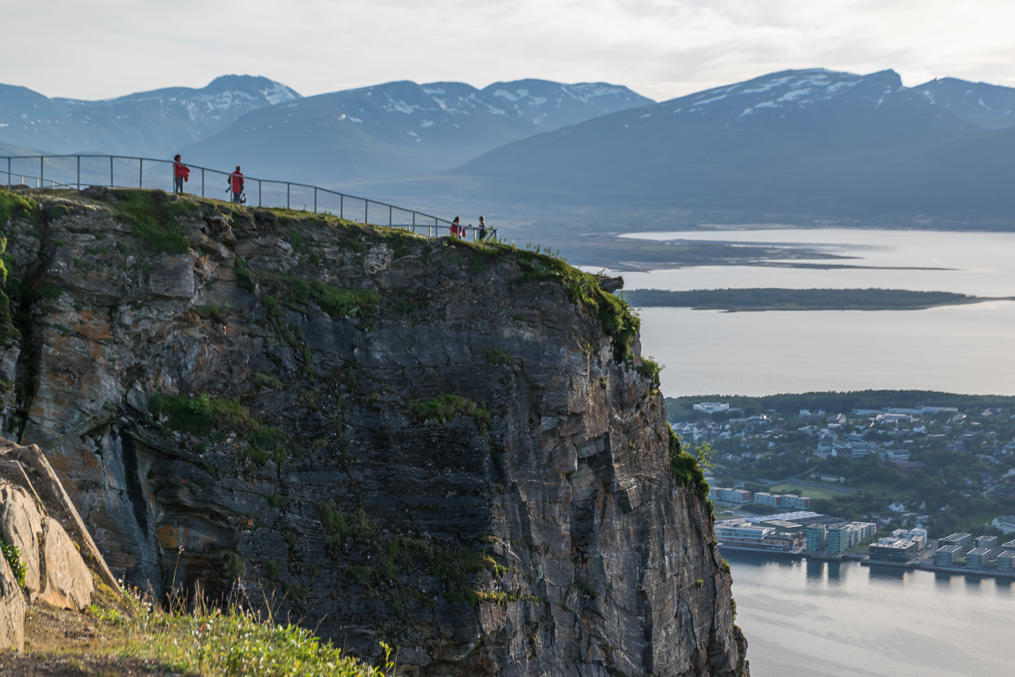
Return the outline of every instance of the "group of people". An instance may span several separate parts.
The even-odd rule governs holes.
[[[228,175],[226,192],[232,192],[232,203],[241,204],[245,202],[244,190],[245,186],[244,176],[238,164],[234,171]],[[189,181],[190,168],[182,162],[181,154],[176,154],[173,159],[174,187],[174,192],[183,194],[183,183]],[[467,234],[467,228],[473,228],[472,224],[465,226],[461,224],[460,217],[455,216],[450,227],[450,232],[453,237],[465,238]],[[484,216],[479,216],[478,225],[475,227],[478,241],[484,241],[490,232],[487,228]]]
[[[244,194],[245,184],[244,177],[241,171],[241,167],[237,165],[234,172],[228,175],[226,192],[232,192],[232,202],[238,204],[245,203],[245,198]],[[174,192],[182,194],[184,192],[183,187],[184,182],[189,181],[190,169],[187,165],[182,162],[181,154],[176,154],[173,159]]]
[[[450,232],[453,237],[465,238],[467,233],[467,228],[473,228],[472,224],[465,226],[461,224],[460,217],[455,216],[450,225]],[[479,225],[475,227],[477,234],[477,240],[482,241],[486,239],[487,235],[491,232],[487,228],[484,216],[479,216],[478,221]]]

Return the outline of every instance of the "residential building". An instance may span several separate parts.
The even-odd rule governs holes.
[[[753,502],[756,504],[775,506],[779,506],[779,496],[768,492],[754,492]]]
[[[976,547],[979,548],[997,548],[998,540],[997,536],[991,535],[981,535],[975,539]]]
[[[730,503],[740,505],[751,503],[753,497],[751,492],[746,490],[740,489],[717,487],[710,488],[710,498],[718,502]]]
[[[972,534],[963,532],[961,533],[954,533],[938,541],[938,546],[959,546],[967,549],[972,543]]]
[[[692,410],[708,413],[715,413],[728,412],[730,407],[729,403],[709,402],[703,402],[692,405]]]
[[[994,560],[998,554],[995,549],[984,547],[977,547],[970,551],[966,555],[966,567],[972,569],[983,569],[986,564]]]
[[[818,552],[825,550],[826,546],[827,532],[826,526],[822,524],[811,525],[806,528],[805,535],[806,543],[805,547],[807,551]]]
[[[868,553],[871,560],[894,561],[899,561],[903,562],[913,560],[919,553],[919,546],[918,542],[912,540],[901,538],[888,537],[880,539],[877,543],[870,545]]]
[[[775,528],[758,526],[745,519],[731,519],[716,523],[714,529],[717,540],[723,543],[745,543],[756,544],[775,532]]]
[[[997,571],[1002,572],[1015,573],[1015,550],[1003,550],[997,557]]]
[[[838,555],[843,553],[850,547],[849,542],[849,526],[846,524],[839,524],[828,527],[826,538],[826,551],[831,555]]]
[[[946,545],[938,548],[935,553],[935,565],[939,567],[948,567],[953,566],[956,558],[962,555],[965,551],[962,546],[954,545]]]
[[[1006,550],[1015,550],[1015,539],[1002,543],[1001,547]]]
[[[1015,533],[1015,515],[1007,515],[1005,516],[1000,516],[992,520],[992,525],[1000,530],[1007,535],[1010,534]]]

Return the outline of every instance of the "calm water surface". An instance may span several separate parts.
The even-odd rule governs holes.
[[[1011,622],[1015,607],[1015,591],[1010,583],[990,579],[863,567],[855,562],[834,563],[776,560],[761,554],[724,552],[733,569],[733,592],[738,608],[737,621],[749,640],[748,654],[753,677],[773,677],[937,676],[1001,677],[1013,674],[1010,650],[1014,635]]]
[[[820,311],[731,313],[673,308],[642,308],[642,352],[663,364],[662,391],[669,396],[715,393],[754,395],[817,390],[835,390],[915,388],[955,392],[1015,395],[1015,301],[993,301],[988,303],[913,311]],[[710,266],[636,273],[623,272],[626,289],[652,288],[678,290],[741,287],[832,288],[885,288],[948,291],[987,296],[1015,296],[1015,234],[918,231],[825,229],[778,229],[634,234],[630,237],[664,240],[686,239],[809,245],[831,253],[853,257],[839,262],[867,266],[933,266],[942,270],[834,269],[830,270],[761,266]]]

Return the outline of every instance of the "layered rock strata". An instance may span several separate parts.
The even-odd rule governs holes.
[[[244,600],[300,620],[358,655],[372,655],[381,639],[399,647],[399,665],[419,675],[732,675],[745,673],[745,643],[732,621],[729,573],[717,551],[701,483],[671,441],[653,364],[638,357],[637,320],[593,278],[541,254],[447,239],[429,240],[396,230],[366,228],[308,214],[240,208],[152,192],[95,190],[84,193],[34,193],[6,209],[12,318],[1,366],[7,434],[42,446],[114,573],[155,591],[200,584],[211,596]]]

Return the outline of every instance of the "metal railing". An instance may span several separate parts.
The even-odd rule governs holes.
[[[155,188],[172,191],[174,184],[173,160],[115,155],[85,154],[49,154],[26,156],[0,156],[0,176],[6,177],[5,186],[24,185],[43,187],[81,189],[88,186],[107,186],[113,188]],[[246,190],[256,185],[256,206],[295,209],[317,213],[328,213],[367,224],[405,229],[432,237],[450,233],[451,221],[418,211],[309,184],[244,176]],[[191,181],[184,186],[194,185],[193,193],[208,198],[214,193],[213,178],[219,177],[225,193],[232,193],[229,184],[231,172],[185,163],[191,170]],[[481,232],[476,226],[461,226],[464,238],[476,240]],[[251,189],[246,204],[254,206],[254,195]],[[487,234],[493,238],[497,231],[488,228]]]

